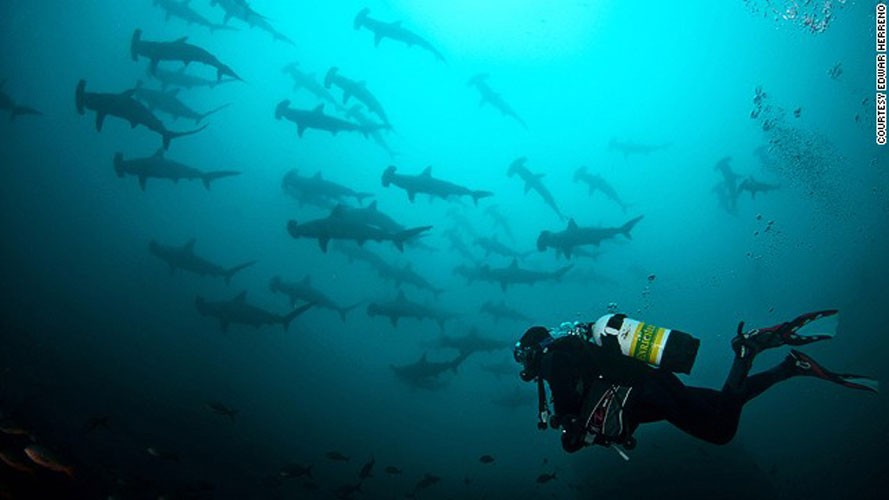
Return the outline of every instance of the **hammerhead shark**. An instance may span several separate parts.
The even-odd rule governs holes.
[[[96,130],[101,131],[106,116],[116,116],[129,122],[131,127],[142,125],[162,136],[164,149],[168,149],[171,140],[180,137],[195,134],[203,130],[207,124],[197,129],[185,132],[177,132],[169,131],[165,126],[145,105],[134,99],[135,88],[117,94],[88,92],[85,90],[86,80],[80,80],[76,88],[75,101],[77,112],[83,115],[87,109],[96,111]]]
[[[544,186],[541,179],[546,174],[539,174],[533,173],[525,166],[527,159],[526,157],[520,157],[512,162],[509,167],[507,173],[508,177],[512,177],[517,174],[525,182],[524,192],[528,194],[528,191],[533,190],[537,192],[548,206],[558,215],[560,219],[565,219],[565,217],[557,206],[555,199],[548,189]]]
[[[363,27],[374,33],[374,43],[377,47],[381,41],[386,38],[403,42],[409,47],[416,45],[432,53],[440,61],[445,62],[443,55],[428,41],[413,32],[408,30],[401,25],[401,21],[389,22],[384,22],[374,19],[369,16],[370,8],[364,8],[358,13],[354,19],[353,26],[356,31]]]
[[[132,35],[130,49],[132,60],[137,61],[140,56],[150,60],[150,72],[155,73],[159,61],[179,61],[186,65],[196,61],[215,68],[217,72],[217,80],[221,81],[224,75],[238,80],[243,81],[230,67],[224,64],[215,56],[204,49],[192,44],[187,43],[187,36],[168,42],[163,42],[142,40],[142,29],[136,29]]]
[[[479,92],[481,99],[479,105],[489,104],[500,111],[503,115],[511,117],[521,124],[524,128],[528,128],[524,121],[500,95],[488,86],[487,81],[489,74],[485,73],[479,73],[471,78],[466,85],[471,86],[475,86]]]
[[[165,12],[165,20],[168,21],[173,17],[178,18],[184,21],[189,25],[194,24],[208,28],[211,32],[215,32],[216,30],[237,31],[237,28],[222,25],[211,22],[202,15],[196,11],[189,5],[190,0],[154,0],[154,5],[162,8]]]
[[[340,88],[343,92],[342,101],[344,105],[348,103],[349,99],[353,96],[364,104],[369,111],[377,115],[386,124],[390,123],[386,114],[377,98],[367,89],[366,82],[353,80],[341,75],[337,67],[331,67],[325,76],[324,81],[325,88],[329,89],[334,85]]]
[[[444,199],[454,196],[470,196],[477,206],[479,199],[492,196],[491,191],[473,190],[444,180],[433,178],[431,174],[431,167],[427,167],[418,175],[396,174],[396,166],[388,166],[382,176],[382,186],[387,187],[391,184],[406,190],[410,202],[414,202],[416,194],[420,193]]]
[[[321,250],[326,253],[330,240],[334,239],[343,240],[352,240],[360,244],[369,240],[381,242],[390,240],[400,252],[403,248],[405,242],[432,228],[432,226],[421,226],[396,232],[392,232],[355,220],[343,215],[345,208],[341,205],[337,205],[327,217],[299,223],[295,220],[289,220],[287,226],[288,233],[295,239],[304,238],[317,239]]]
[[[195,254],[194,249],[196,239],[191,239],[182,247],[162,245],[152,240],[149,244],[149,250],[151,254],[167,263],[171,273],[180,270],[191,272],[203,276],[220,276],[224,278],[226,284],[230,283],[231,278],[240,271],[254,264],[255,261],[246,262],[229,268],[223,267]]]
[[[314,287],[310,276],[306,275],[301,281],[292,282],[283,280],[278,276],[274,276],[271,280],[269,286],[270,291],[274,293],[281,293],[289,297],[291,306],[295,306],[297,300],[312,303],[317,307],[336,311],[344,322],[348,313],[361,303],[357,303],[349,306],[342,306],[337,304],[320,290]]]
[[[588,193],[591,195],[598,191],[602,192],[604,195],[615,203],[626,213],[627,205],[619,196],[613,186],[600,175],[596,174],[592,174],[588,172],[586,167],[582,166],[575,171],[573,178],[574,182],[581,182],[587,184],[588,188]]]
[[[631,230],[644,216],[639,216],[618,227],[579,227],[574,220],[570,219],[565,230],[557,232],[547,231],[541,231],[537,241],[537,249],[542,252],[551,247],[556,249],[557,253],[561,252],[569,259],[575,246],[587,245],[600,245],[602,241],[614,238],[619,235],[624,235],[627,239],[631,238]]]
[[[196,297],[195,304],[200,314],[204,316],[214,316],[219,320],[222,331],[227,331],[230,324],[235,323],[249,325],[255,328],[268,324],[281,324],[287,330],[292,320],[312,307],[313,303],[308,303],[298,307],[283,315],[272,313],[248,303],[246,299],[247,292],[243,291],[231,300],[225,301],[207,301],[201,296]]]
[[[14,121],[17,116],[28,115],[42,115],[41,112],[31,107],[19,105],[7,94],[2,90],[7,80],[2,80],[0,83],[0,109],[8,111],[10,114],[10,121]]]
[[[158,149],[154,155],[148,157],[125,160],[120,152],[114,155],[114,168],[117,175],[122,178],[127,174],[138,177],[140,187],[144,192],[148,178],[169,179],[175,183],[182,179],[201,179],[206,189],[210,190],[211,182],[221,178],[240,175],[238,171],[216,171],[204,172],[175,161],[165,158],[164,149]]]
[[[176,120],[183,118],[194,120],[195,124],[199,124],[207,117],[229,106],[231,104],[225,104],[206,112],[199,112],[191,108],[178,98],[179,89],[175,88],[170,90],[156,90],[147,88],[143,86],[143,82],[139,80],[135,88],[134,97],[138,100],[143,103],[153,112],[156,110],[164,113]]]
[[[320,104],[315,108],[311,110],[290,108],[290,100],[283,100],[276,105],[275,118],[279,120],[284,118],[296,124],[298,137],[302,137],[305,130],[309,128],[328,131],[335,135],[342,131],[362,133],[365,137],[377,128],[363,125],[335,117],[324,113],[324,104]]]

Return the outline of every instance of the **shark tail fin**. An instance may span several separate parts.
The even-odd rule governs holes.
[[[135,29],[132,36],[130,49],[131,57],[133,61],[138,61],[138,53],[139,45],[141,42],[142,29]]]
[[[213,181],[221,178],[233,176],[240,175],[241,172],[235,171],[216,171],[212,172],[203,173],[201,177],[206,189],[210,189],[212,180]]]
[[[200,132],[204,130],[208,125],[206,124],[199,128],[189,131],[183,132],[179,132],[165,131],[162,133],[163,137],[163,146],[165,150],[169,148],[169,145],[172,139],[195,134]]]
[[[195,123],[199,123],[207,117],[230,106],[232,103],[227,103],[225,104],[199,115]]]
[[[476,206],[478,205],[478,200],[482,198],[493,196],[493,192],[481,190],[471,191],[471,195]]]
[[[393,240],[395,244],[399,251],[403,251],[403,245],[405,241],[418,235],[432,228],[432,226],[421,226],[419,227],[413,228],[398,232],[394,235]]]
[[[314,306],[314,303],[308,303],[298,307],[294,309],[289,313],[283,317],[282,324],[286,332],[289,328],[289,326],[293,319],[300,315],[309,309]]]
[[[644,216],[640,216],[631,220],[626,223],[620,228],[620,232],[625,235],[627,239],[632,239],[630,232],[633,228]]]
[[[78,82],[76,89],[75,96],[75,103],[78,114],[83,115],[85,112],[85,100],[84,98],[86,81],[82,79]]]
[[[226,270],[224,276],[225,282],[227,285],[230,284],[231,279],[235,274],[244,269],[253,265],[257,261],[251,261],[238,265]]]
[[[125,172],[124,171],[123,158],[122,153],[118,152],[114,156],[113,163],[115,172],[119,178],[123,177]]]
[[[223,77],[224,76],[228,76],[238,81],[245,82],[240,76],[236,74],[232,68],[223,64],[219,64],[221,65],[217,69],[217,82],[221,82]]]

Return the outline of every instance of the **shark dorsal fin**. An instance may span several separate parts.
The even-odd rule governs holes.
[[[307,286],[311,286],[311,276],[309,275],[307,275],[303,278],[302,283],[303,285],[309,287]]]
[[[400,20],[399,20],[389,23],[390,26],[396,28],[397,28],[401,27],[402,21]]]
[[[536,179],[540,179],[544,177],[545,177],[546,173],[539,173],[537,174],[532,174]]]
[[[406,299],[405,295],[403,290],[399,290],[398,295],[396,300],[399,301],[405,301]]]
[[[244,290],[236,296],[234,300],[235,302],[242,303],[246,302],[247,292],[248,291]]]
[[[154,158],[163,158],[164,156],[165,151],[163,147],[161,147],[151,156]]]
[[[181,89],[177,87],[175,88],[173,88],[168,91],[167,94],[173,97],[176,97]]]
[[[184,250],[188,252],[189,253],[193,253],[196,240],[195,238],[191,238],[184,246]]]
[[[188,36],[184,36],[173,41],[173,43],[178,44],[182,44],[187,42]]]
[[[125,97],[132,98],[135,93],[137,89],[133,88],[135,89],[129,89],[124,91],[119,94],[120,96]]]
[[[322,175],[321,171],[319,171],[311,178],[318,180],[322,179]]]
[[[567,227],[570,230],[575,230],[579,227],[578,226],[573,218],[570,218]]]
[[[371,202],[368,207],[368,210],[375,211],[377,210],[377,201],[375,200]]]
[[[320,104],[315,108],[313,109],[313,113],[319,114],[323,114],[324,106],[323,102],[322,104]]]
[[[509,267],[510,269],[515,270],[513,269],[518,269],[518,264],[517,259],[514,258],[511,263]]]
[[[421,173],[420,175],[423,176],[427,177],[431,177],[431,166],[427,166]]]

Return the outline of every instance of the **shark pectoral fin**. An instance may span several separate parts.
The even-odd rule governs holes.
[[[298,124],[297,127],[297,129],[298,137],[302,137],[305,130],[306,130],[306,126],[302,124]]]
[[[524,194],[526,194],[532,189],[532,185],[528,182],[526,182],[524,188]]]
[[[152,75],[155,75],[159,61],[158,59],[151,59],[150,62],[150,66],[149,70]]]
[[[375,47],[378,47],[384,36],[378,32],[375,32],[375,36],[374,43]]]
[[[146,187],[147,178],[144,175],[140,175],[139,178],[139,182],[141,190],[144,191]]]
[[[322,251],[322,252],[327,253],[329,241],[330,239],[327,237],[322,237],[318,239],[319,245]]]
[[[104,113],[98,112],[97,111],[96,120],[96,131],[101,132],[106,115]]]
[[[413,191],[409,191],[407,192],[409,200],[409,201],[413,203],[415,201],[415,197],[416,193]]]
[[[389,318],[392,325],[392,326],[397,327],[399,318],[398,316],[390,316]]]
[[[500,281],[501,288],[503,292],[506,292],[507,290],[508,285],[506,281]]]

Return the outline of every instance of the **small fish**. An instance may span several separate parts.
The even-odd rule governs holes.
[[[313,479],[312,472],[312,466],[303,467],[302,465],[296,464],[288,464],[280,469],[279,473],[280,477],[291,478],[306,476]]]
[[[168,461],[179,461],[179,457],[178,453],[173,452],[165,450],[160,450],[154,447],[150,447],[146,449],[149,454],[161,460]]]
[[[215,401],[210,401],[205,403],[205,407],[214,413],[221,416],[228,416],[233,422],[239,411],[229,407],[221,402]]]
[[[485,454],[487,455],[482,455],[479,459],[480,462],[484,464],[490,464],[494,463],[495,459],[490,455]]]
[[[350,457],[344,455],[338,451],[331,451],[326,454],[327,458],[334,461],[349,461]]]
[[[64,463],[53,453],[44,447],[37,445],[29,445],[24,449],[24,453],[36,464],[53,471],[64,473],[73,479],[74,475],[73,467]]]
[[[556,479],[556,474],[555,472],[551,474],[544,473],[540,474],[537,478],[535,482],[543,484],[555,479]]]
[[[393,466],[388,466],[383,470],[388,474],[393,475],[397,475],[402,473],[402,470],[397,467]]]

